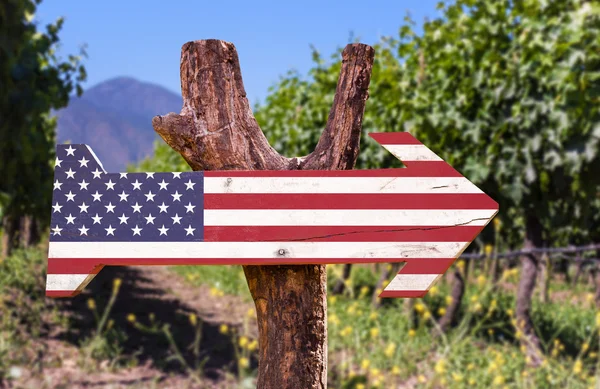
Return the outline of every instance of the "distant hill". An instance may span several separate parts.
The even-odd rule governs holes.
[[[128,163],[136,162],[151,154],[154,140],[158,137],[152,128],[151,121],[153,116],[174,112],[180,112],[182,105],[182,97],[160,86],[125,77],[119,77],[101,83],[85,91],[80,98],[72,98],[68,107],[58,112],[57,140],[59,144],[66,141],[89,144],[108,172],[124,172]]]

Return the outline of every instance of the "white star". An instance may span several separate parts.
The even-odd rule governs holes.
[[[180,177],[181,173],[182,172],[173,172],[173,178],[182,178]]]
[[[163,224],[162,228],[157,229],[160,231],[160,235],[158,236],[163,235],[167,236],[165,235],[167,235],[167,231],[170,229],[166,228],[165,227]]]
[[[65,217],[66,221],[67,219],[67,224],[74,224],[74,219],[75,221],[76,217],[73,217],[70,213],[69,216]]]
[[[60,212],[58,213],[62,212],[60,211],[62,207],[57,201],[56,204],[52,206],[54,211],[55,212]]]
[[[173,194],[170,195],[173,197],[173,201],[180,201],[180,197],[183,196],[177,192],[179,191],[177,191]]]
[[[80,213],[85,212],[87,213],[87,208],[89,208],[89,206],[85,205],[85,202],[84,202],[79,206],[80,210]]]
[[[162,205],[158,206],[160,209],[160,213],[164,212],[166,213],[169,206],[164,204],[164,203],[163,201]]]
[[[87,237],[87,232],[89,229],[84,226],[86,225],[84,225],[80,228],[79,229],[80,233],[80,237],[82,235],[86,235]]]
[[[120,201],[127,201],[127,196],[128,198],[129,194],[127,194],[123,191],[122,193],[118,195],[120,197]]]
[[[150,214],[146,217],[145,218],[147,222],[147,224],[151,224],[150,223],[154,224],[153,222],[155,218],[154,216],[153,218],[151,214]]]
[[[154,178],[154,172],[148,172],[146,173],[147,177],[145,178]]]
[[[117,229],[113,228],[110,224],[109,227],[104,229],[107,231],[107,236],[110,235],[114,236],[114,231]]]
[[[120,174],[120,178],[127,178],[127,173],[118,173]]]
[[[153,194],[152,193],[150,190],[145,196],[147,197],[147,201],[154,201],[154,197],[157,195]]]
[[[86,183],[83,179],[81,183],[79,183],[80,187],[80,190],[87,190],[87,185],[88,187],[89,183]]]
[[[96,170],[91,173],[95,176],[92,178],[97,179],[95,178],[100,178],[100,176],[102,173],[102,172],[98,170],[98,168],[96,168]]]
[[[88,164],[89,160],[86,160],[85,157],[82,157],[82,159],[77,161],[80,163],[80,167],[84,167],[83,166],[87,167],[87,162]]]
[[[186,186],[186,190],[192,189],[193,190],[196,183],[193,183],[190,178],[190,180],[186,183],[185,184]]]
[[[126,217],[124,213],[123,213],[121,217],[119,217],[120,223],[121,224],[127,224],[127,219],[128,221],[129,217]]]
[[[57,179],[54,183],[54,187],[53,190],[59,189],[60,191],[61,189],[62,183],[60,183]]]
[[[189,227],[185,229],[186,233],[186,237],[188,235],[193,235],[193,233],[195,230],[195,228],[192,228],[190,224]]]
[[[139,228],[136,224],[136,227],[134,228],[132,228],[133,234],[134,236],[137,235],[141,236],[140,231],[141,233],[142,228]]]
[[[101,201],[102,194],[100,194],[97,190],[95,194],[92,194],[92,197],[95,199],[92,201]]]
[[[177,213],[174,217],[170,217],[173,219],[173,223],[176,224],[180,224],[180,219],[181,221],[182,217],[179,217]]]
[[[141,213],[140,211],[142,207],[143,206],[139,205],[136,201],[136,204],[132,206],[134,214],[136,212]]]
[[[107,190],[114,190],[114,185],[116,184],[111,181],[113,180],[109,180],[109,182],[104,184],[107,186]]]
[[[134,183],[132,183],[134,191],[135,189],[140,190],[140,188],[142,184],[141,182],[140,184],[136,178],[136,182]]]
[[[75,198],[76,194],[72,194],[71,190],[68,195],[67,193],[65,196],[67,197],[67,201],[74,201],[74,196]]]
[[[103,217],[102,217],[97,214],[96,215],[96,216],[91,218],[95,221],[94,222],[93,224],[100,224]]]
[[[64,172],[67,174],[67,178],[73,178],[74,180],[74,176],[76,172],[74,171],[70,168],[69,171]]]
[[[71,145],[69,145],[69,148],[64,150],[67,152],[67,156],[71,155],[74,156],[74,153],[76,149],[73,149]]]
[[[196,206],[192,205],[190,201],[189,204],[185,206],[186,210],[186,213],[192,212],[193,213]]]
[[[55,227],[52,229],[54,237],[56,235],[62,235],[59,233],[63,230],[62,229],[58,227],[58,225],[55,226],[57,227]]]
[[[109,205],[104,206],[107,208],[107,213],[114,213],[114,210],[115,206],[110,202],[109,201]]]
[[[60,160],[57,156],[55,162],[55,168],[56,166],[61,167],[62,160]]]
[[[169,184],[164,181],[164,180],[164,178],[160,184],[159,182],[160,190],[166,190],[168,185]]]

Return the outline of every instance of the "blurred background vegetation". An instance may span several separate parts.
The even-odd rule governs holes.
[[[329,386],[343,388],[434,387],[600,387],[599,331],[600,325],[600,248],[555,254],[548,249],[600,244],[600,3],[581,0],[458,0],[439,4],[444,16],[425,23],[422,35],[413,31],[415,23],[408,17],[400,24],[398,35],[378,41],[364,120],[357,169],[397,167],[402,164],[366,135],[370,132],[409,131],[499,203],[501,212],[469,248],[466,253],[481,254],[481,259],[461,259],[424,299],[381,302],[376,295],[398,268],[393,265],[329,266]],[[27,315],[5,304],[0,326],[0,386],[13,364],[28,361],[14,352],[13,345],[21,341],[18,328],[44,312],[43,278],[23,275],[44,273],[44,242],[49,214],[55,125],[48,112],[64,106],[86,75],[78,55],[61,62],[53,55],[62,21],[40,33],[27,17],[34,12],[34,2],[9,0],[0,6],[0,20],[2,61],[0,65],[0,175],[0,206],[2,210],[2,263],[0,267],[0,296],[13,298],[35,291],[38,301]],[[255,116],[274,148],[288,156],[302,156],[312,151],[326,123],[340,69],[341,49],[325,57],[313,49],[314,66],[307,77],[291,71],[272,87],[265,102],[254,107]],[[211,297],[236,296],[243,305],[250,298],[240,267],[216,267],[180,267],[172,269],[190,287],[210,286]],[[241,386],[251,376],[256,347],[249,322],[234,331],[224,324],[218,328],[235,346],[234,382]],[[161,141],[156,141],[154,156],[128,168],[132,171],[189,171],[182,158]],[[185,351],[173,351],[184,371],[200,386],[204,376]],[[105,350],[86,354],[93,360],[113,360],[121,353],[93,342],[81,346]],[[129,315],[129,328],[169,339],[170,332],[149,327]],[[540,253],[506,257],[501,253],[530,248]],[[107,339],[105,324],[98,326],[95,339]]]

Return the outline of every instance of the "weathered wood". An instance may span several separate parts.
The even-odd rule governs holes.
[[[335,96],[326,127],[314,151],[306,157],[285,157],[278,154],[269,144],[252,114],[243,84],[238,56],[233,44],[218,40],[202,40],[187,43],[182,47],[181,64],[181,83],[184,103],[180,114],[171,113],[153,118],[152,122],[155,130],[171,147],[180,153],[194,170],[282,170],[305,169],[320,170],[353,169],[358,154],[362,122],[374,55],[373,47],[361,44],[349,44],[342,53],[342,65]],[[327,382],[326,272],[324,265],[296,265],[292,266],[244,266],[244,272],[257,309],[260,354],[258,381],[258,388],[326,388]]]
[[[439,322],[439,324],[441,331],[446,332],[456,323],[465,290],[465,278],[458,267],[455,267],[453,274],[452,287],[451,294],[452,300]]]

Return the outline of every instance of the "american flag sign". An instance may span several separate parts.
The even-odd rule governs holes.
[[[77,295],[105,265],[230,265],[235,264],[256,265],[403,262],[404,266],[382,292],[380,297],[422,297],[498,212],[498,204],[409,133],[377,133],[369,135],[405,164],[406,168],[338,171],[211,171],[155,173],[107,173],[89,146],[81,144],[57,144],[54,180],[46,294],[52,297],[65,297]]]

